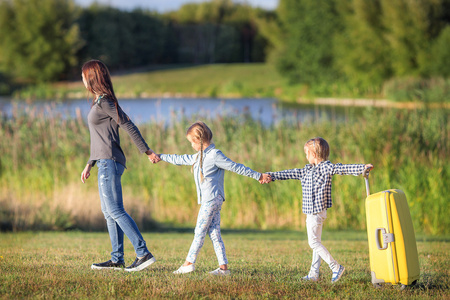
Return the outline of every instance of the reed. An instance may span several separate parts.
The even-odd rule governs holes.
[[[406,193],[416,231],[434,235],[449,234],[450,222],[446,214],[449,208],[449,171],[450,127],[448,111],[439,110],[382,110],[366,109],[362,114],[352,115],[341,121],[319,117],[314,120],[295,123],[283,121],[267,128],[244,115],[206,120],[213,132],[215,145],[232,159],[261,172],[303,167],[307,163],[303,150],[304,142],[313,136],[322,136],[329,142],[331,149],[330,161],[346,163],[373,163],[375,167],[370,178],[372,193],[390,188],[400,188]],[[0,162],[0,226],[4,229],[20,230],[31,229],[60,229],[77,228],[89,230],[104,229],[104,221],[100,209],[96,180],[97,170],[93,168],[91,178],[83,186],[79,177],[89,157],[89,133],[83,117],[69,118],[64,116],[47,118],[44,111],[16,111],[12,118],[2,118],[0,124],[1,153]],[[127,156],[127,170],[123,177],[125,207],[143,229],[165,226],[194,227],[198,208],[194,183],[189,167],[179,167],[162,162],[156,165],[150,164],[144,155],[140,155],[130,139],[122,131],[122,146]],[[222,210],[222,224],[223,228],[278,229],[304,229],[305,217],[301,211],[301,183],[293,180],[261,185],[255,180],[227,172],[225,178],[226,201]],[[333,206],[328,212],[327,229],[365,229],[365,190],[363,177],[335,176],[333,183]],[[167,126],[155,123],[139,126],[150,147],[159,153],[194,153],[185,137],[185,130],[194,119],[185,119]]]

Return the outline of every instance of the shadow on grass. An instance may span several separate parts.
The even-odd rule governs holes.
[[[448,284],[448,277],[442,274],[434,274],[434,275],[427,273],[424,274],[422,274],[417,284],[416,284],[412,286],[407,286],[406,289],[410,289],[411,290],[417,289],[425,291],[430,290],[440,290],[449,292],[448,291],[448,286],[445,284]]]
[[[431,275],[433,274],[426,273],[421,275],[419,279],[416,283],[406,286],[402,286],[401,284],[397,285],[393,285],[389,283],[387,284],[381,284],[373,287],[376,289],[383,290],[393,289],[396,290],[402,290],[412,292],[417,291],[421,291],[425,292],[430,291],[441,291],[446,292],[448,289],[447,284],[447,280],[445,276],[441,274]]]

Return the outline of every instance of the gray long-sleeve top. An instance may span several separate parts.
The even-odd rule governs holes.
[[[143,153],[150,149],[138,129],[118,104],[117,108],[113,101],[104,97],[98,99],[91,109],[88,115],[88,122],[91,142],[90,146],[90,158],[88,164],[94,166],[96,161],[100,159],[111,159],[126,166],[126,158],[120,145],[119,126],[127,132],[141,153]]]

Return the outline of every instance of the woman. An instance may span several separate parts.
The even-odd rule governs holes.
[[[93,102],[88,117],[91,144],[89,161],[81,174],[81,179],[83,183],[89,178],[91,169],[96,163],[98,168],[98,184],[101,203],[101,208],[106,220],[112,246],[111,260],[101,263],[92,264],[91,269],[109,269],[120,270],[124,269],[124,248],[123,244],[124,234],[129,238],[134,247],[137,256],[133,264],[125,268],[125,271],[141,271],[156,261],[147,248],[144,240],[135,222],[124,209],[123,204],[121,181],[121,177],[126,166],[126,158],[120,146],[119,127],[127,132],[141,153],[145,153],[153,163],[158,162],[159,158],[148,146],[135,125],[123,111],[119,105],[114,92],[109,72],[105,64],[97,60],[92,60],[85,63],[82,68],[82,78],[86,89],[94,95]]]

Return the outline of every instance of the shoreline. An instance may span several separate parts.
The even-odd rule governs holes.
[[[441,108],[450,109],[450,103],[436,103],[414,102],[397,102],[391,101],[387,99],[378,99],[356,98],[323,98],[319,97],[314,99],[310,100],[302,98],[297,98],[297,103],[302,104],[324,105],[335,106],[342,106],[363,107],[396,108],[412,109],[423,108],[427,107],[430,108]]]
[[[428,108],[436,109],[437,108],[450,109],[450,102],[432,103],[407,101],[409,102],[397,102],[386,99],[364,98],[344,98],[328,97],[306,98],[299,98],[295,101],[291,101],[281,100],[276,97],[265,97],[258,95],[252,97],[248,97],[236,94],[220,95],[213,97],[207,94],[189,93],[173,93],[169,92],[161,93],[148,93],[144,92],[136,94],[136,93],[120,93],[115,93],[119,99],[145,99],[149,98],[160,99],[167,99],[169,98],[180,99],[184,98],[189,99],[224,99],[228,100],[239,99],[265,99],[272,98],[281,103],[288,103],[310,105],[336,106],[349,107],[366,107],[389,108],[409,109]],[[77,91],[75,92],[69,92],[65,94],[64,100],[77,100],[86,98],[86,92]],[[13,99],[9,97],[1,96],[0,99],[6,99],[32,102],[39,99]],[[54,100],[62,101],[57,97]]]

